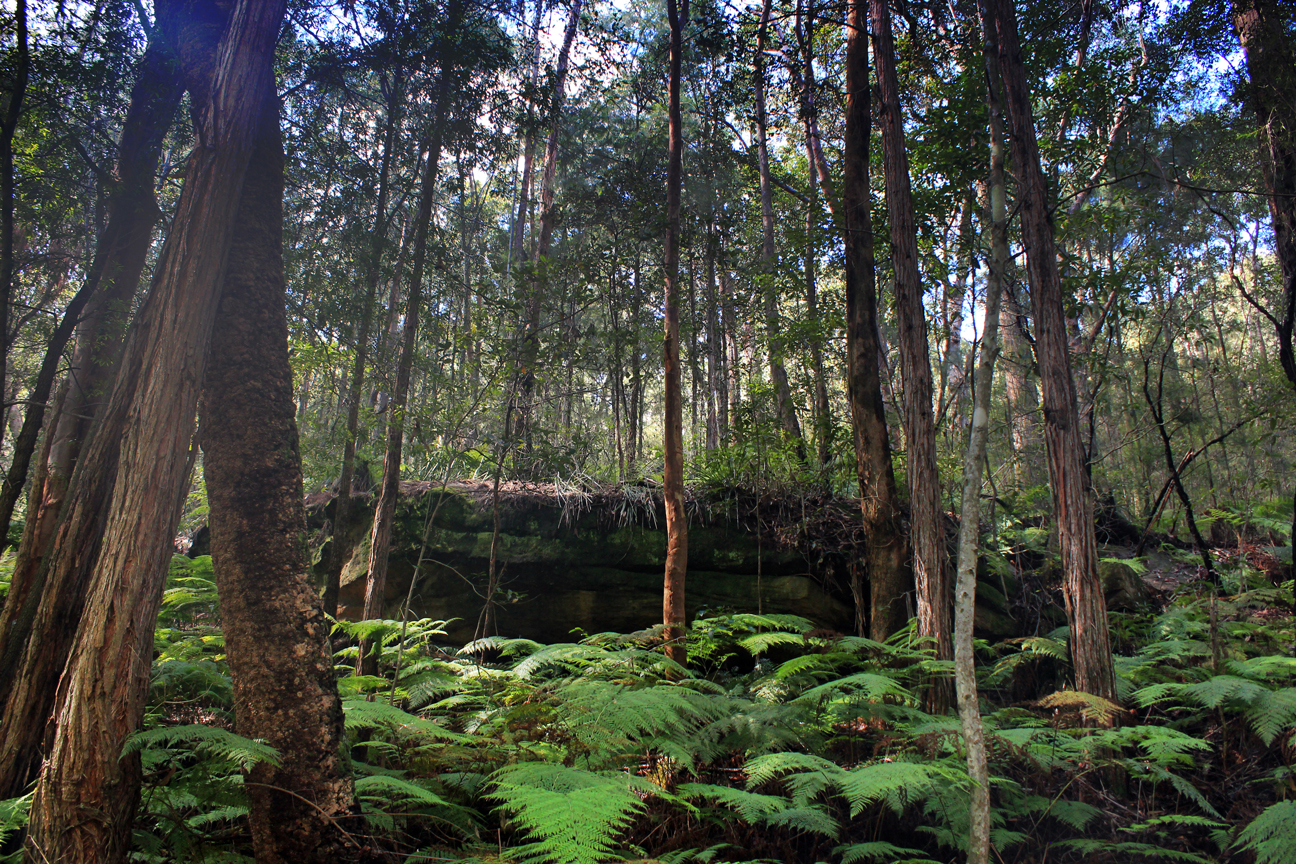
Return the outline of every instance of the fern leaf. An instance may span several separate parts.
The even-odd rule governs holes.
[[[751,825],[761,824],[768,818],[788,808],[789,802],[781,796],[761,794],[725,786],[697,783],[681,784],[676,790],[678,795],[686,800],[704,798],[716,801],[733,811],[745,822]]]
[[[902,847],[883,841],[873,841],[837,847],[833,852],[842,856],[840,864],[858,864],[858,862],[880,862],[884,864],[910,858],[921,858],[924,854],[919,850]]]
[[[1243,850],[1255,851],[1257,864],[1296,864],[1296,801],[1284,801],[1274,804],[1266,809],[1241,831],[1234,845]]]
[[[1250,726],[1266,746],[1270,745],[1279,735],[1296,725],[1296,688],[1287,688],[1277,691],[1261,691],[1245,710],[1245,716]]]
[[[905,762],[881,762],[855,768],[847,772],[842,785],[843,792],[850,804],[852,818],[876,801],[884,800],[893,811],[899,814],[908,803],[928,797],[937,783],[951,785],[968,783],[966,775],[959,775],[936,764],[924,764]]]
[[[192,749],[203,751],[232,763],[245,772],[260,762],[276,766],[281,764],[276,750],[262,741],[246,738],[218,727],[197,725],[163,727],[137,732],[129,737],[123,746],[122,755],[139,752],[148,748],[187,745]]]
[[[893,679],[876,673],[859,672],[810,689],[793,701],[805,703],[809,703],[846,698],[851,702],[868,701],[879,701],[889,696],[908,701],[913,698],[911,693]]]
[[[804,638],[800,633],[777,632],[764,632],[751,635],[739,640],[738,644],[753,656],[767,653],[770,648],[782,645],[790,645],[803,646]]]
[[[746,767],[747,781],[747,788],[750,789],[789,773],[818,772],[832,776],[844,775],[845,771],[834,763],[820,757],[802,753],[788,752],[780,752],[766,755],[749,761]]]
[[[411,714],[383,701],[369,701],[357,696],[341,700],[345,716],[345,726],[348,731],[367,729],[387,728],[404,733],[425,735],[440,740],[468,743],[472,740],[471,736],[455,733],[430,720]]]
[[[616,836],[644,806],[637,792],[648,791],[649,783],[622,773],[602,774],[546,763],[532,762],[513,765],[497,771],[491,778],[494,789],[487,797],[500,802],[500,808],[512,814],[519,825],[535,839],[532,843],[516,851],[524,858],[556,864],[597,864],[612,856]]]

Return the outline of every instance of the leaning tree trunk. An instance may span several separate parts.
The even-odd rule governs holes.
[[[1246,57],[1250,82],[1249,97],[1256,114],[1260,133],[1261,163],[1275,235],[1275,248],[1283,280],[1283,308],[1275,315],[1261,309],[1274,326],[1278,337],[1280,364],[1289,382],[1296,388],[1296,353],[1293,348],[1293,332],[1296,327],[1296,115],[1292,112],[1296,99],[1296,47],[1289,36],[1292,25],[1290,10],[1284,18],[1280,4],[1262,0],[1237,0],[1234,4],[1234,23]],[[1292,548],[1296,550],[1296,500],[1293,496]],[[1295,555],[1288,575],[1296,575]]]
[[[301,468],[288,348],[282,253],[283,161],[278,102],[272,90],[265,94],[260,132],[245,179],[218,312],[222,326],[213,334],[203,389],[202,429],[203,465],[209,502],[213,565],[220,598],[221,620],[233,681],[236,723],[240,735],[266,741],[278,751],[281,765],[257,764],[245,779],[255,859],[266,864],[326,863],[355,856],[354,841],[338,826],[355,808],[354,788],[343,755],[343,719],[328,640],[329,626],[304,560],[305,534]]]
[[[688,0],[684,0],[682,10],[677,0],[666,0],[670,30],[669,79],[669,129],[666,201],[667,211],[664,266],[665,284],[664,311],[664,494],[667,540],[663,600],[663,617],[667,656],[681,664],[687,661],[685,594],[688,546],[688,532],[683,496],[683,443],[679,329],[679,247],[683,141],[680,99],[683,42],[682,33],[688,17]]]
[[[848,386],[864,528],[867,540],[866,563],[869,582],[869,634],[881,641],[902,627],[907,619],[904,596],[907,586],[902,564],[904,549],[898,523],[897,495],[883,398],[879,355],[878,316],[869,181],[869,150],[871,126],[866,0],[852,0],[848,25],[846,68],[847,99],[842,200],[844,229],[847,330]],[[862,584],[853,579],[859,633],[864,633]]]
[[[1117,698],[1105,599],[1099,578],[1092,498],[1078,418],[1074,381],[1071,369],[1066,321],[1046,180],[1042,172],[1028,84],[1018,34],[1014,0],[987,0],[998,36],[1000,68],[1013,157],[1019,179],[1018,198],[1034,316],[1036,352],[1041,384],[1047,455],[1060,542],[1071,653],[1077,689],[1115,702]]]
[[[402,333],[402,342],[394,391],[390,402],[382,480],[370,538],[370,556],[363,619],[381,618],[386,599],[386,580],[394,517],[399,493],[400,469],[410,380],[418,332],[429,231],[438,177],[444,129],[457,59],[452,59],[453,41],[458,33],[464,5],[462,0],[455,0],[450,7],[440,50],[440,70],[434,105],[416,222],[410,282]],[[377,675],[380,647],[361,639],[358,670],[365,675]]]
[[[272,90],[272,54],[284,10],[283,3],[243,0],[234,9],[216,61],[212,97],[198,117],[207,146],[193,151],[173,226],[157,268],[152,291],[128,339],[124,361],[101,423],[75,474],[50,567],[64,585],[92,573],[86,611],[58,687],[55,736],[32,804],[28,854],[37,861],[114,863],[125,859],[139,783],[139,759],[121,757],[122,744],[138,727],[146,704],[154,627],[171,550],[171,540],[190,479],[194,416],[240,191],[262,105],[261,94]]]
[[[952,592],[946,558],[932,399],[933,386],[922,288],[918,268],[916,229],[888,0],[871,0],[878,85],[882,103],[880,111],[886,200],[890,232],[903,385],[903,410],[910,505],[910,526],[917,599],[918,635],[934,641],[938,660],[952,660]],[[942,677],[934,679],[927,701],[933,713],[943,713],[951,706],[953,694],[950,679]]]
[[[15,503],[24,483],[63,350],[74,328],[78,328],[77,346],[57,425],[47,435],[50,455],[40,483],[34,486],[6,601],[0,615],[0,705],[4,705],[17,655],[26,639],[25,623],[39,598],[29,594],[60,514],[67,481],[89,424],[112,382],[120,352],[125,314],[136,291],[159,213],[154,188],[154,177],[163,139],[173,120],[183,92],[170,35],[172,4],[156,2],[156,23],[139,67],[118,150],[117,187],[110,199],[107,224],[98,241],[96,254],[83,286],[70,302],[51,339],[14,452],[0,501],[0,526],[7,526]]]

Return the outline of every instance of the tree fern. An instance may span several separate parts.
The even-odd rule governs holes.
[[[487,797],[500,802],[500,809],[512,814],[516,823],[533,838],[533,842],[510,851],[520,862],[551,862],[555,864],[596,864],[613,857],[616,836],[644,806],[640,794],[655,790],[650,783],[623,773],[597,773],[548,763],[528,762],[502,768],[490,777],[493,790]]]
[[[1239,849],[1254,851],[1256,855],[1256,864],[1296,864],[1296,801],[1285,801],[1274,804],[1266,809],[1240,832],[1235,844]]]

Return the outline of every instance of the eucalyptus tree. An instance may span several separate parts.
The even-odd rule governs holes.
[[[52,742],[34,799],[28,845],[32,853],[57,861],[125,861],[139,777],[138,759],[121,758],[122,746],[141,721],[147,694],[153,630],[170,552],[169,541],[188,487],[194,415],[244,172],[249,161],[283,12],[282,4],[245,1],[236,5],[211,68],[214,82],[209,96],[196,95],[196,110],[208,147],[197,148],[191,157],[185,190],[155,274],[148,301],[133,326],[112,395],[75,475],[48,567],[68,586],[89,585],[87,609],[58,687]],[[46,614],[37,618],[41,629],[67,624]]]
[[[869,596],[866,603],[863,581],[858,574],[852,578],[857,630],[862,636],[865,626],[864,610],[868,610],[867,627],[872,638],[882,641],[901,628],[907,618],[904,605],[907,586],[902,567],[904,549],[899,524],[899,508],[882,387],[870,182],[870,141],[872,125],[869,75],[868,12],[866,0],[852,0],[847,21],[846,78],[846,110],[842,196],[846,294],[848,386],[862,515],[867,542],[866,562]]]
[[[683,491],[683,422],[680,365],[679,302],[680,209],[683,180],[683,127],[680,96],[683,52],[683,32],[688,20],[688,0],[684,0],[682,8],[676,0],[667,0],[667,12],[670,29],[668,101],[668,164],[666,182],[666,225],[664,259],[664,472],[663,493],[665,504],[667,543],[663,598],[663,623],[667,657],[682,664],[688,660],[685,639],[685,581],[688,557],[688,530]]]
[[[157,2],[147,50],[139,60],[137,76],[121,136],[115,173],[116,185],[108,199],[107,220],[81,288],[68,303],[48,345],[5,482],[1,515],[5,526],[27,477],[28,461],[41,428],[54,378],[73,328],[78,328],[77,347],[69,376],[33,482],[25,525],[4,607],[0,612],[0,701],[7,706],[0,732],[4,771],[0,787],[18,796],[34,776],[36,755],[55,686],[85,598],[82,591],[68,590],[47,598],[48,575],[41,569],[84,438],[112,382],[121,348],[126,315],[143,269],[159,210],[153,184],[164,137],[170,127],[183,89],[175,52],[176,8],[169,2]],[[70,625],[51,632],[32,632],[37,607],[46,602],[59,603]]]
[[[923,288],[920,280],[915,219],[890,11],[887,0],[871,0],[870,8],[880,108],[887,215],[904,390],[903,409],[906,460],[910,502],[910,527],[919,635],[934,641],[938,659],[952,660],[952,594],[947,565],[932,401],[933,392]],[[953,693],[948,678],[934,680],[928,702],[939,714],[951,705]]]
[[[1098,573],[1098,555],[1094,529],[1093,497],[1084,460],[1069,349],[1069,337],[1046,181],[1041,166],[1029,85],[1027,81],[1013,0],[987,0],[985,19],[994,21],[1013,160],[1019,180],[1017,193],[1032,301],[1036,355],[1042,386],[1046,441],[1055,517],[1058,526],[1069,633],[1069,646],[1078,689],[1113,702],[1117,701],[1110,635],[1106,618],[1106,603]]]

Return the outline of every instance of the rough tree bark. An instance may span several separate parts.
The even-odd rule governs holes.
[[[1237,0],[1234,4],[1234,24],[1246,57],[1250,85],[1248,94],[1257,118],[1260,135],[1260,160],[1267,192],[1275,237],[1275,248],[1282,276],[1282,309],[1275,315],[1252,301],[1274,326],[1278,339],[1280,364],[1289,382],[1296,388],[1296,352],[1293,348],[1293,332],[1296,327],[1296,115],[1292,112],[1296,99],[1296,48],[1289,35],[1292,27],[1290,6],[1284,14],[1282,4],[1264,0]],[[1295,492],[1293,498],[1292,548],[1296,550],[1296,496]],[[1296,574],[1296,559],[1294,555],[1288,576]]]
[[[300,456],[288,352],[282,249],[283,201],[283,158],[277,99],[272,89],[264,95],[261,127],[245,179],[218,311],[221,326],[213,333],[203,388],[202,429],[203,464],[209,501],[212,554],[226,648],[232,674],[237,728],[241,735],[266,741],[278,751],[281,765],[258,764],[245,779],[256,860],[265,864],[324,863],[355,856],[354,842],[338,826],[355,808],[354,788],[342,755],[343,715],[336,687],[326,620],[304,557],[305,524]]]
[[[683,498],[683,443],[679,329],[679,249],[683,140],[680,98],[683,43],[682,34],[689,15],[688,0],[666,0],[670,30],[669,67],[669,129],[667,185],[667,219],[664,262],[665,289],[664,294],[664,495],[667,539],[663,600],[663,621],[667,657],[681,664],[687,662],[685,593],[688,547],[688,529]]]
[[[952,592],[946,559],[932,400],[933,388],[922,286],[918,269],[916,229],[890,12],[887,0],[870,0],[875,60],[881,104],[880,114],[886,201],[890,234],[903,385],[903,418],[910,503],[910,529],[917,600],[918,635],[934,641],[938,660],[952,660]],[[952,682],[943,677],[934,679],[927,699],[933,713],[943,713],[953,702]]]
[[[1042,171],[1028,85],[1018,35],[1014,0],[985,0],[998,38],[1000,71],[1014,163],[1018,178],[1018,198],[1034,316],[1036,357],[1041,379],[1046,448],[1061,552],[1065,597],[1070,634],[1069,645],[1078,690],[1117,702],[1105,599],[1099,578],[1092,498],[1078,418],[1075,388],[1070,361],[1068,335],[1046,179]]]
[[[898,524],[897,494],[883,399],[879,354],[878,317],[869,178],[871,120],[867,23],[867,0],[851,0],[847,28],[846,86],[847,94],[842,201],[846,253],[845,264],[847,331],[848,388],[864,527],[868,541],[866,566],[870,593],[868,631],[873,639],[883,640],[902,627],[907,619],[904,597],[907,587],[902,565],[904,550]],[[857,631],[865,631],[863,584],[857,577],[852,585],[857,611]]]
[[[28,471],[28,461],[42,425],[54,377],[74,327],[78,331],[76,347],[58,421],[46,436],[50,454],[39,483],[33,482],[27,518],[15,562],[10,591],[0,615],[0,706],[5,702],[16,656],[9,649],[20,651],[27,632],[18,623],[28,602],[39,602],[28,594],[57,522],[70,474],[90,423],[110,387],[120,353],[126,314],[140,279],[158,214],[154,178],[163,138],[170,127],[183,90],[172,47],[173,3],[158,2],[149,44],[140,62],[119,146],[116,173],[118,184],[109,200],[107,222],[83,286],[69,303],[52,337],[18,438],[0,502],[0,525],[7,526]]]
[[[394,390],[390,404],[382,479],[370,539],[370,555],[363,618],[369,620],[381,617],[386,600],[386,579],[394,516],[398,497],[408,394],[421,310],[429,231],[437,184],[444,131],[458,63],[452,57],[464,10],[463,0],[453,0],[449,7],[440,49],[440,69],[426,151],[427,159],[422,179],[412,255],[410,283],[402,331],[402,342]],[[377,675],[379,648],[362,639],[358,667],[361,674]]]
[[[31,810],[28,856],[40,861],[113,863],[124,860],[138,788],[139,759],[121,758],[122,744],[140,723],[147,695],[153,629],[171,550],[171,539],[188,486],[197,400],[236,210],[264,93],[273,89],[271,63],[284,8],[282,3],[244,0],[235,6],[216,61],[212,98],[199,105],[197,117],[205,147],[194,149],[173,226],[158,265],[150,295],[128,338],[125,358],[103,417],[75,475],[49,567],[65,586],[80,577],[90,584],[87,609],[58,687],[54,737]],[[39,633],[56,623],[47,613]]]

